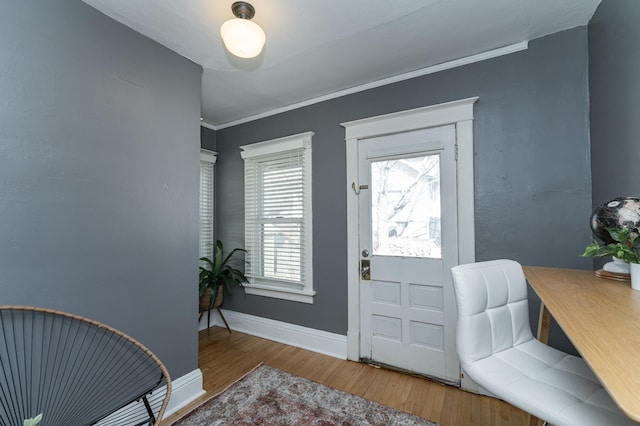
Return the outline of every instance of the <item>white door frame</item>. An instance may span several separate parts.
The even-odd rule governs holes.
[[[385,135],[445,125],[454,124],[456,129],[458,226],[458,258],[460,264],[475,262],[474,195],[473,150],[473,105],[479,98],[474,97],[461,100],[342,123],[345,131],[347,169],[347,246],[348,312],[347,359],[360,361],[360,312],[359,265],[360,259],[358,235],[358,201],[355,191],[359,190],[358,173],[358,140]],[[474,389],[476,385],[462,377],[462,387]]]

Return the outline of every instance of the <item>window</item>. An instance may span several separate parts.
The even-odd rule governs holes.
[[[199,195],[200,230],[199,239],[199,257],[213,258],[214,216],[214,166],[218,155],[214,152],[205,150],[201,150],[200,163],[200,190]]]
[[[242,156],[245,166],[245,247],[248,252],[246,256],[249,283],[244,286],[247,293],[308,303],[313,303],[312,268],[311,191],[311,140],[313,132],[242,146]]]

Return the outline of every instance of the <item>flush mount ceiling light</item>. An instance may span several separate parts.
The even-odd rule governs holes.
[[[250,20],[255,14],[255,8],[250,4],[243,1],[233,2],[231,7],[232,11],[236,18],[227,21],[222,25],[220,30],[223,41],[227,49],[234,55],[243,58],[252,58],[258,56],[262,50],[266,40],[265,34],[261,27]]]

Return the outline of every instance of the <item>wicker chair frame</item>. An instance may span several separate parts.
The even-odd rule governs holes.
[[[57,310],[26,306],[0,305],[0,425],[21,426],[24,420],[42,414],[41,426],[79,426],[90,425],[111,426],[122,425],[158,425],[165,412],[171,392],[171,381],[167,369],[153,353],[135,339],[105,324],[86,318]]]

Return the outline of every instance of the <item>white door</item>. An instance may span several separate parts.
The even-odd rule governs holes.
[[[358,198],[359,246],[361,263],[360,284],[360,307],[361,319],[360,356],[364,359],[456,383],[460,383],[460,369],[455,347],[455,327],[456,315],[450,268],[458,263],[456,172],[455,146],[456,142],[455,125],[439,127],[358,140],[359,194]]]

